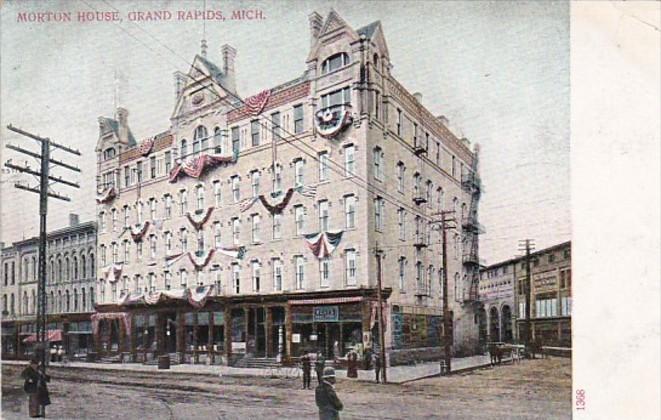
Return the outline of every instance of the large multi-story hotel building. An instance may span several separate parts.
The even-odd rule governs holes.
[[[99,118],[98,161],[98,302],[93,324],[98,352],[141,361],[163,353],[177,354],[181,361],[233,363],[233,356],[294,357],[306,350],[321,350],[329,356],[342,356],[350,349],[380,346],[377,331],[377,250],[381,251],[386,348],[391,363],[438,355],[442,332],[442,290],[440,210],[454,210],[454,229],[447,231],[448,296],[453,325],[451,333],[455,354],[472,353],[477,347],[478,331],[475,310],[478,280],[476,225],[479,183],[476,154],[448,129],[446,118],[433,116],[423,105],[421,94],[410,94],[392,75],[389,51],[380,21],[355,30],[332,10],[325,19],[315,12],[310,17],[311,45],[308,57],[301,57],[301,76],[240,101],[236,88],[236,50],[228,45],[221,46],[222,66],[212,64],[204,41],[187,74],[175,73],[176,101],[168,129],[138,143],[129,129],[126,109],[118,109],[115,118]]]

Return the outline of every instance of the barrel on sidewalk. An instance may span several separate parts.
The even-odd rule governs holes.
[[[96,362],[97,358],[97,353],[93,352],[88,352],[86,356],[86,362],[92,362],[90,363]]]
[[[170,356],[166,354],[167,355],[162,355],[158,356],[158,369],[170,369]]]

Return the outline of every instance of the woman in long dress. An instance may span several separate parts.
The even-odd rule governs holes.
[[[32,359],[27,367],[23,371],[21,375],[25,379],[24,388],[25,392],[28,394],[29,412],[29,417],[45,417],[45,406],[51,404],[46,383],[50,381],[50,377],[39,370],[39,361],[36,359]]]

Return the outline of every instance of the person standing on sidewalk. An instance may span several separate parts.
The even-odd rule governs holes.
[[[323,379],[316,388],[315,393],[315,401],[319,411],[319,420],[340,420],[339,411],[343,410],[343,405],[336,394],[334,386],[335,382],[335,371],[331,366],[323,369]]]
[[[318,383],[321,384],[322,382],[322,378],[325,366],[325,359],[320,351],[318,351],[316,356],[315,367],[316,372],[318,380]]]
[[[374,367],[376,383],[380,383],[381,365],[382,367],[381,359],[379,355],[375,352],[372,355],[372,360]]]
[[[310,356],[307,351],[301,358],[302,367],[303,373],[303,389],[310,389],[311,375],[311,360]]]
[[[39,361],[36,359],[32,359],[27,367],[23,371],[21,375],[25,381],[24,384],[24,390],[28,395],[29,417],[45,417],[45,406],[51,403],[46,383],[50,381],[50,377],[42,372],[39,368]]]

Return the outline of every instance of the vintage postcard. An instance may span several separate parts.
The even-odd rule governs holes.
[[[658,261],[658,220],[644,228],[644,219],[658,217],[658,203],[642,205],[631,230],[614,229],[610,211],[641,196],[658,194],[659,4],[453,1],[127,1],[119,0],[5,1],[0,4],[0,165],[0,283],[2,287],[2,418],[116,419],[164,418],[177,419],[366,419],[659,419],[659,264],[640,263],[633,272],[613,254],[627,257],[629,244]],[[637,140],[624,144],[621,126],[641,116],[648,118],[633,130]],[[639,189],[621,180],[624,172],[638,180],[654,176]],[[638,305],[639,325],[631,326],[633,311],[615,307]],[[619,195],[602,181],[617,177],[621,186]],[[638,165],[615,160],[635,153]]]

